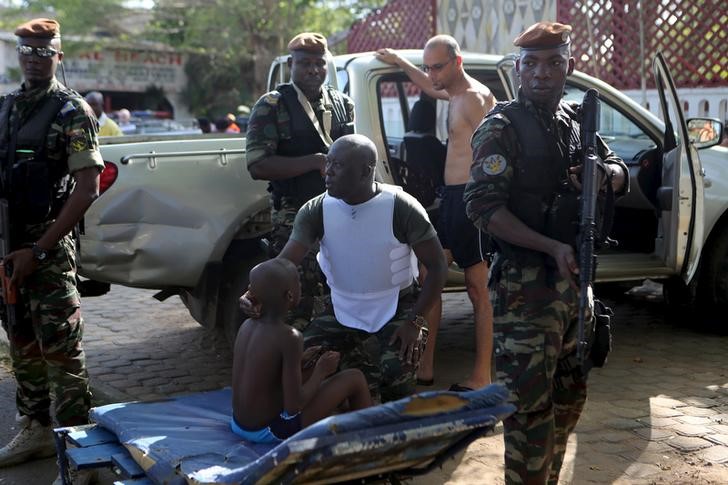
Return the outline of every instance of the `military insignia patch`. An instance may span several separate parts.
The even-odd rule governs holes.
[[[59,112],[59,116],[60,118],[64,118],[69,114],[76,110],[76,108],[73,104],[72,102],[68,101],[61,109]]]
[[[72,138],[70,142],[70,147],[72,152],[80,152],[90,149],[87,142],[86,137],[82,136],[78,136]]]
[[[489,155],[483,162],[482,165],[482,169],[485,174],[488,175],[494,176],[502,174],[507,168],[507,163],[506,158],[499,154]]]

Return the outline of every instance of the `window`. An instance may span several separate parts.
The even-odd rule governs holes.
[[[639,163],[634,157],[644,150],[655,148],[657,144],[645,132],[641,127],[616,108],[602,100],[601,105],[601,112],[599,133],[612,149],[627,163]],[[577,86],[566,84],[564,100],[581,103],[584,96],[585,90]]]

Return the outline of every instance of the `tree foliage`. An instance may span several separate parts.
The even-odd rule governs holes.
[[[119,18],[118,14],[123,11],[123,0],[24,0],[17,2],[10,2],[0,18],[0,28],[12,32],[17,25],[34,17],[47,17],[56,19],[61,25],[63,34],[74,35],[78,36],[101,30],[112,34],[116,33],[115,20]]]
[[[154,19],[150,33],[155,37],[190,53],[190,59],[187,65],[188,84],[185,97],[192,111],[200,115],[215,117],[232,110],[240,103],[252,103],[263,92],[270,62],[277,55],[284,53],[289,39],[299,31],[318,31],[327,36],[348,28],[357,16],[378,2],[373,1],[355,2],[344,0],[327,1],[313,0],[157,0]]]

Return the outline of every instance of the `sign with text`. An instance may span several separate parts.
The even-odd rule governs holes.
[[[143,92],[151,86],[162,88],[165,93],[180,93],[186,82],[184,67],[187,58],[182,54],[172,51],[117,49],[109,49],[83,53],[64,58],[65,73],[69,85],[79,91],[96,90],[111,91]]]

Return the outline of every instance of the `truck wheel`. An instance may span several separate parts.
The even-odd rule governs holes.
[[[217,331],[221,332],[232,348],[240,326],[245,319],[244,315],[240,312],[238,300],[247,288],[249,271],[256,265],[268,259],[257,241],[240,241],[247,244],[238,244],[228,250],[224,259],[224,270],[219,292]]]
[[[724,229],[722,233],[704,250],[703,257],[704,258],[700,266],[700,295],[701,301],[717,310],[728,308],[728,229]]]
[[[665,316],[667,320],[675,323],[682,324],[689,321],[694,321],[689,316],[697,309],[696,294],[696,285],[694,281],[689,285],[686,285],[680,277],[673,277],[663,281],[663,296],[665,303]]]

